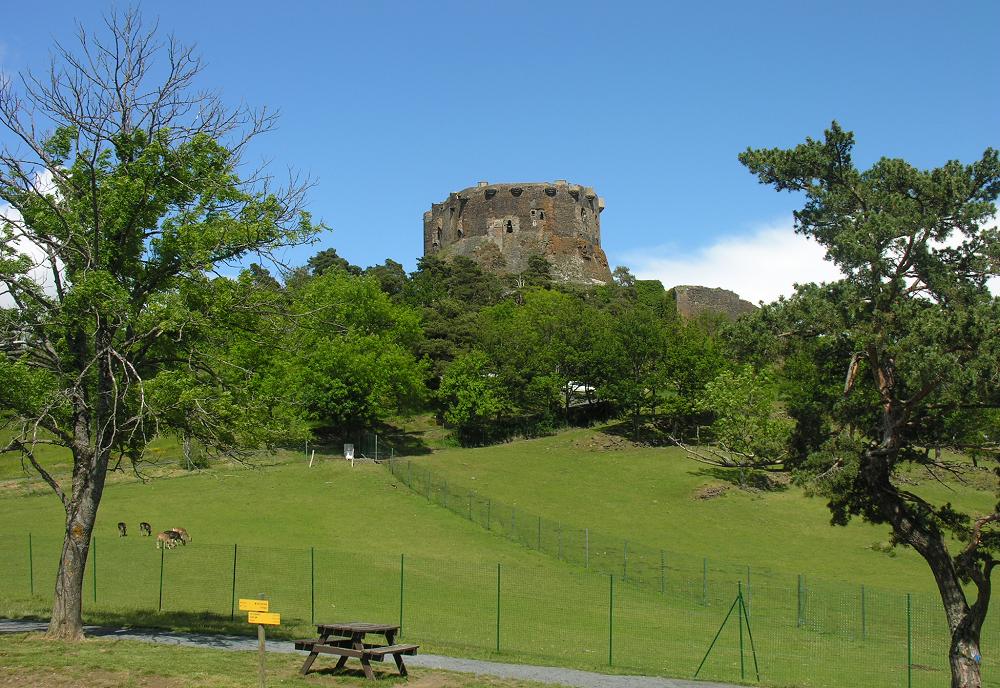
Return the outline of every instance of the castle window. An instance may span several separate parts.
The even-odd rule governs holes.
[[[489,188],[485,190],[484,195],[486,199],[490,199],[494,197],[496,195],[497,191],[496,189],[489,189]]]
[[[522,188],[518,187],[513,187],[510,191],[513,196],[518,197],[522,194],[523,190]]]
[[[540,209],[531,209],[530,213],[532,218],[533,219],[545,220],[544,210]]]
[[[544,210],[539,210],[539,218],[540,220],[544,220],[545,218]]]
[[[506,232],[508,233],[512,233],[513,231],[513,224],[511,220],[507,220],[506,223]]]
[[[547,187],[544,192],[548,196],[552,197],[556,195],[556,189],[553,187]]]

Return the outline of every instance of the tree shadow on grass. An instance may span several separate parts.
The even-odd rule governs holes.
[[[708,466],[701,465],[698,469],[687,472],[691,475],[710,478],[724,482],[744,490],[756,492],[780,492],[787,491],[791,482],[790,476],[786,473],[779,473],[757,470],[745,470],[742,477],[739,469],[735,468]]]

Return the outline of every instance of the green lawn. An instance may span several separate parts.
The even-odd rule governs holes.
[[[54,688],[85,685],[89,688],[234,688],[258,686],[258,656],[255,652],[227,651],[153,644],[135,641],[89,640],[83,643],[69,643],[47,640],[35,634],[0,635],[0,663],[3,667],[0,686],[15,685]],[[268,653],[266,667],[267,685],[296,687],[339,686],[371,686],[357,666],[348,665],[343,672],[334,673],[329,670],[329,662],[318,661],[313,672],[305,678],[297,674],[305,654],[292,655]],[[375,666],[380,685],[408,686],[412,688],[541,688],[542,683],[488,678],[442,671],[411,668],[409,679],[400,677],[390,662]]]
[[[822,504],[794,490],[754,495],[732,491],[712,500],[694,500],[690,492],[717,480],[669,450],[586,451],[594,436],[580,430],[545,439],[480,450],[448,450],[416,460],[450,476],[450,511],[411,490],[383,467],[324,460],[310,469],[298,454],[286,452],[265,469],[224,466],[143,483],[123,475],[107,487],[84,586],[85,613],[90,622],[220,630],[246,629],[232,599],[266,593],[283,619],[280,635],[302,637],[313,620],[403,620],[404,636],[429,652],[608,670],[643,673],[689,677],[695,670],[746,575],[741,558],[755,566],[748,594],[752,625],[764,683],[771,686],[901,685],[907,671],[906,597],[890,575],[906,584],[919,580],[920,569],[905,554],[892,558],[865,548],[882,534],[860,525],[840,530],[829,528]],[[42,615],[47,610],[62,526],[61,508],[51,494],[20,495],[8,490],[0,500],[0,615]],[[670,548],[670,559],[662,570],[647,560],[644,580],[632,568],[613,578],[585,567],[565,551],[563,560],[504,538],[508,517],[496,503],[488,531],[482,521],[483,496],[514,502],[521,511],[520,532],[535,528],[527,514],[540,512],[581,528],[596,520],[604,533],[628,535],[636,558],[642,542]],[[914,686],[941,685],[947,675],[941,613],[935,595],[921,592],[912,597]],[[738,625],[728,625],[700,677],[731,681],[739,678]],[[159,529],[183,525],[194,539],[186,546],[160,553],[151,539],[136,537],[141,519]],[[472,520],[458,512],[465,484],[477,490]],[[823,545],[801,545],[791,532],[816,533]],[[592,548],[616,558],[615,544],[601,543],[596,527]],[[118,520],[129,522],[131,536],[117,538]],[[552,522],[545,521],[546,550],[551,552]],[[699,554],[713,555],[706,576]],[[874,576],[849,575],[864,564]],[[807,574],[799,588],[795,569]],[[998,636],[991,619],[988,640]],[[652,571],[662,573],[662,592]]]
[[[845,582],[907,591],[934,591],[934,582],[925,563],[914,552],[899,547],[890,554],[872,546],[888,541],[888,529],[854,521],[847,527],[831,527],[824,499],[808,497],[796,486],[768,492],[750,492],[734,488],[725,473],[687,458],[680,448],[631,448],[608,451],[591,451],[608,443],[590,430],[576,430],[549,437],[477,449],[444,449],[415,462],[447,480],[451,493],[465,493],[470,490],[494,500],[493,512],[500,513],[496,501],[520,511],[524,529],[533,517],[544,516],[543,538],[552,550],[551,531],[557,522],[566,524],[564,549],[582,552],[581,530],[589,528],[592,551],[596,541],[621,553],[627,539],[633,549],[663,549],[670,557],[683,559],[696,569],[706,557],[710,566],[735,571],[749,565],[753,571],[769,570],[794,586],[800,573],[810,579]],[[995,498],[989,490],[977,490],[926,479],[916,489],[927,496],[985,511],[991,510]],[[720,497],[698,498],[705,487],[725,487]],[[507,508],[501,518],[510,518]]]

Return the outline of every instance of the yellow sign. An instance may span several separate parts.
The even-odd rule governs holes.
[[[280,613],[271,613],[250,611],[248,615],[248,622],[252,624],[271,625],[280,625]]]
[[[253,599],[245,599],[241,598],[239,601],[239,611],[267,612],[269,609],[269,600]]]

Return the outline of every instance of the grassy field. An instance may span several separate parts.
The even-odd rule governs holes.
[[[822,498],[807,497],[801,488],[788,486],[769,491],[747,491],[733,488],[732,475],[688,459],[679,448],[635,448],[602,434],[587,430],[576,430],[549,437],[477,449],[443,449],[417,462],[448,481],[451,492],[475,491],[526,513],[563,523],[577,532],[585,528],[609,537],[716,563],[786,573],[793,585],[797,573],[813,578],[910,591],[933,591],[934,582],[925,563],[910,549],[881,550],[888,539],[888,528],[867,525],[858,520],[845,527],[830,527],[829,513]],[[988,512],[996,501],[992,492],[951,484],[942,485],[926,476],[914,489],[926,496]],[[572,546],[581,548],[578,534]]]
[[[0,686],[33,686],[37,688],[238,688],[259,686],[257,653],[159,645],[135,641],[93,640],[74,644],[46,640],[36,635],[16,634],[0,636]],[[342,672],[333,673],[329,662],[316,664],[316,670],[306,677],[297,675],[304,656],[270,653],[267,658],[267,682],[269,686],[305,687],[310,686],[370,686],[359,669],[349,666]],[[489,678],[411,667],[409,679],[399,677],[391,663],[387,665],[374,665],[380,685],[403,685],[414,688],[541,688],[541,683]]]
[[[282,635],[308,635],[311,620],[403,620],[404,636],[430,651],[514,661],[690,677],[733,601],[742,569],[715,565],[714,561],[744,561],[792,573],[800,563],[807,583],[797,589],[795,576],[755,577],[747,596],[764,684],[775,686],[901,685],[909,669],[917,686],[940,685],[945,679],[942,615],[934,595],[919,591],[911,600],[913,666],[907,667],[907,587],[917,591],[921,569],[905,553],[893,558],[866,547],[884,535],[868,527],[829,528],[821,501],[808,499],[795,489],[753,494],[731,490],[709,501],[693,498],[693,491],[725,482],[665,449],[588,450],[607,439],[591,432],[575,431],[544,439],[479,450],[445,450],[417,461],[449,475],[455,494],[463,486],[517,503],[524,513],[540,512],[584,528],[594,521],[606,532],[692,552],[688,562],[672,560],[665,569],[664,590],[604,575],[520,545],[413,492],[383,467],[325,460],[310,469],[298,454],[282,453],[258,471],[225,465],[145,483],[121,475],[106,491],[85,584],[85,612],[90,622],[198,629],[245,630],[232,599],[266,593],[283,616]],[[62,530],[61,506],[50,493],[23,494],[20,487],[0,495],[0,615],[44,615]],[[738,625],[728,625],[700,677],[731,681],[739,677]],[[180,525],[192,532],[192,544],[162,553],[135,532],[141,519],[160,529]],[[827,538],[819,545],[802,545],[792,532]],[[711,553],[714,564],[704,577],[697,554]],[[121,519],[132,526],[130,538],[118,538],[115,524]],[[873,576],[850,575],[852,567]]]

